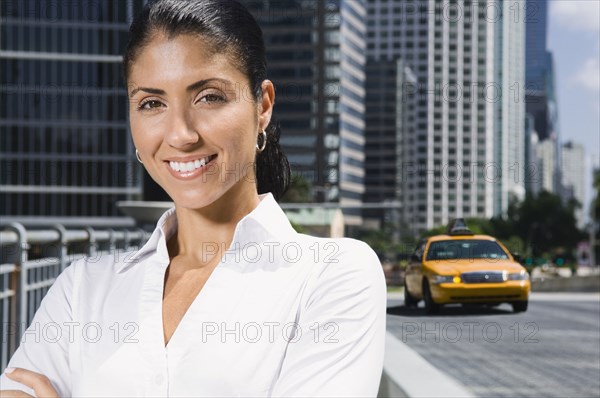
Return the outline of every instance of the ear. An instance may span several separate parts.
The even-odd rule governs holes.
[[[264,80],[261,85],[262,89],[262,100],[260,105],[259,103],[259,127],[261,131],[266,128],[269,124],[271,119],[274,103],[275,97],[275,92],[273,83],[269,80]]]

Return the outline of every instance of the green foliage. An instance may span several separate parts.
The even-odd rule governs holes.
[[[584,233],[577,228],[574,212],[579,205],[575,200],[564,204],[560,197],[542,190],[537,196],[527,195],[524,201],[519,203],[510,203],[506,218],[494,218],[490,219],[472,218],[465,220],[470,229],[477,234],[484,234],[492,236],[499,240],[513,253],[517,253],[524,257],[534,258],[533,263],[544,258],[552,259],[556,253],[573,253],[578,242],[586,238]],[[423,233],[421,237],[424,237],[446,233],[446,226],[439,226]],[[596,187],[600,190],[600,173],[596,172]],[[598,199],[596,205],[600,206]]]
[[[424,238],[436,235],[445,234],[447,231],[447,226],[441,225],[442,226],[438,226],[426,231],[421,234],[421,238]]]
[[[281,199],[281,202],[286,203],[305,203],[312,202],[311,189],[311,184],[306,178],[299,174],[292,174],[289,188]]]
[[[527,250],[525,243],[519,236],[514,235],[506,239],[501,239],[499,238],[506,248],[513,254],[518,254],[522,256],[528,256],[530,255]]]
[[[358,232],[356,238],[365,242],[381,257],[385,253],[391,249],[392,243],[390,238],[390,234],[386,231],[382,230],[362,230]]]
[[[391,225],[385,225],[382,229],[376,230],[358,230],[354,237],[365,242],[376,252],[380,259],[386,259],[394,261],[400,257],[409,255],[414,248],[415,242],[395,243],[392,238],[393,234],[392,227]]]
[[[306,233],[306,232],[305,228],[298,224],[290,220],[290,223],[296,232],[301,233]]]
[[[554,252],[560,248],[567,248],[572,251],[585,236],[577,227],[574,212],[577,205],[572,201],[565,205],[561,201],[560,197],[542,190],[537,196],[527,195],[524,201],[517,206],[515,217],[512,221],[514,226],[514,234],[520,237],[531,249],[531,254],[536,257],[546,253]]]

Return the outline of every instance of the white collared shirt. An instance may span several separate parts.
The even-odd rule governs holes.
[[[164,276],[169,263],[166,241],[178,229],[174,208],[163,214],[148,242],[138,252],[118,253],[76,261],[61,274],[46,295],[9,366],[26,368],[48,376],[61,397],[141,396],[180,397],[221,396],[376,396],[383,366],[386,301],[385,279],[377,256],[365,243],[348,238],[336,239],[317,238],[295,232],[271,194],[261,195],[261,203],[237,224],[231,245],[180,322],[165,348],[162,315]],[[32,391],[2,375],[0,379],[0,389],[20,389],[33,395]],[[216,250],[214,243],[198,241],[206,251]]]

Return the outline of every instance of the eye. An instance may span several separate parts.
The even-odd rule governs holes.
[[[164,105],[160,101],[153,99],[147,99],[149,100],[144,100],[139,103],[138,110],[143,110],[141,111],[155,109],[160,107]]]
[[[211,93],[205,95],[200,98],[199,102],[204,103],[214,103],[225,102],[226,100],[224,96],[215,93]]]

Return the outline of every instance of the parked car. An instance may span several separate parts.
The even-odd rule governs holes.
[[[529,275],[525,269],[502,244],[493,237],[486,235],[476,235],[468,229],[463,219],[456,219],[449,224],[447,234],[429,237],[419,242],[407,266],[404,279],[405,306],[414,307],[423,299],[427,313],[437,313],[444,304],[459,303],[473,303],[495,305],[510,303],[514,312],[523,312],[527,310],[530,287]]]

